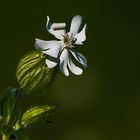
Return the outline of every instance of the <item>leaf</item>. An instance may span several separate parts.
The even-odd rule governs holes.
[[[40,124],[41,122],[45,122],[50,114],[55,110],[56,110],[56,106],[50,105],[42,105],[40,106],[36,106],[31,108],[24,113],[21,120],[21,127],[24,128],[29,127],[31,126]]]
[[[52,80],[55,75],[56,71],[57,68],[48,68],[45,62],[46,57],[42,52],[34,50],[34,51],[29,52],[22,57],[20,61],[18,66],[17,69],[16,75],[18,82],[23,90],[28,94],[34,93],[41,92],[47,87]]]
[[[12,113],[9,121],[8,124],[9,127],[13,127],[16,123],[16,122],[20,121],[21,117],[22,112],[21,114],[21,108],[19,104],[20,103],[17,103],[13,111],[13,113]]]
[[[16,96],[16,90],[18,89],[15,88],[9,87],[5,89],[0,95],[0,101],[1,103],[3,99],[4,101],[4,97],[5,98],[11,94],[14,96]]]
[[[17,131],[15,131],[15,132],[12,137],[12,135],[11,134],[11,138],[14,137],[17,139],[15,140],[29,140],[29,137],[25,129],[21,129]]]
[[[4,90],[4,92],[0,94],[0,113],[1,123],[8,124],[9,121],[14,107],[16,102],[16,93],[17,89],[13,88],[6,88],[8,89]]]
[[[25,129],[21,129],[17,131],[11,131],[11,133],[9,135],[9,140],[29,140],[29,137]]]
[[[3,127],[3,125],[7,125],[10,129],[20,118],[21,116],[21,109],[18,102],[17,101],[16,102],[17,98],[18,89],[10,87],[11,88],[8,88],[1,93],[0,96],[0,123]]]

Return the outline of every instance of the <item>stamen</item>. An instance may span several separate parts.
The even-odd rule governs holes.
[[[71,46],[72,42],[72,39],[67,33],[64,37],[63,35],[63,41],[65,45],[65,47],[69,47],[68,48]]]

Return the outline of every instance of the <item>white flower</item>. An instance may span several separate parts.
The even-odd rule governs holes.
[[[81,75],[83,71],[83,70],[75,65],[72,60],[70,56],[71,53],[77,61],[85,67],[87,66],[87,61],[85,57],[80,53],[78,53],[73,45],[75,44],[78,45],[82,45],[86,38],[85,31],[86,33],[86,23],[84,26],[81,31],[80,28],[82,23],[82,17],[78,15],[74,17],[73,17],[70,28],[70,30],[67,34],[65,28],[66,27],[66,23],[55,23],[51,24],[50,19],[47,15],[47,22],[46,27],[49,33],[50,33],[55,36],[58,40],[44,41],[45,40],[36,39],[35,46],[36,49],[40,50],[45,54],[47,55],[46,63],[49,68],[53,68],[54,67],[59,63],[60,68],[64,75],[68,76],[69,74],[68,68],[69,68],[71,72],[77,75]],[[80,33],[79,31],[80,30]]]

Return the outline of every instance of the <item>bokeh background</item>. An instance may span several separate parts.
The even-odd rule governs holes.
[[[1,2],[0,7],[0,92],[5,88],[9,86],[17,87],[17,83],[15,75],[16,67],[20,58],[28,51],[34,49],[34,38],[36,37],[42,39],[52,39],[53,37],[46,32],[45,23],[46,25],[46,16],[49,15],[54,22],[66,22],[69,24],[74,15],[79,14],[83,16],[85,21],[88,25],[87,40],[83,47],[77,48],[88,58],[88,67],[82,76],[76,76],[71,74],[69,77],[65,77],[60,71],[48,92],[45,94],[32,97],[28,96],[23,99],[24,100],[23,109],[30,105],[40,103],[46,103],[59,104],[60,108],[55,113],[51,119],[52,123],[47,123],[28,130],[31,139],[34,140],[140,140],[140,1],[138,0],[66,0],[6,0]]]

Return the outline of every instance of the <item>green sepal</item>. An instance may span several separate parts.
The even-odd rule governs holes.
[[[17,68],[16,75],[18,82],[23,90],[28,94],[34,93],[38,93],[43,92],[43,90],[47,87],[54,77],[57,70],[57,67],[53,68],[48,68],[45,62],[45,61],[47,58],[43,53],[39,51],[34,50],[30,52],[29,52],[22,57],[19,63]]]
[[[38,106],[32,107],[23,114],[20,122],[17,123],[16,126],[20,126],[19,129],[20,127],[23,128],[30,127],[35,125],[39,125],[41,123],[45,122],[47,120],[51,113],[55,111],[56,110],[56,106],[52,105],[40,105],[42,106]],[[19,123],[21,124],[18,124]]]

